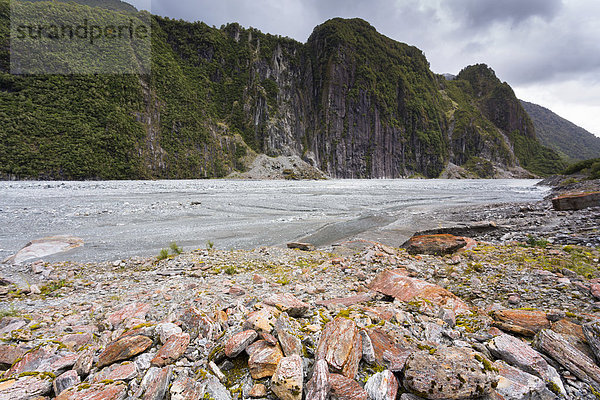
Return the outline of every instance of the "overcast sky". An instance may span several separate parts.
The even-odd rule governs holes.
[[[201,21],[218,27],[229,22],[237,22],[246,27],[252,26],[264,32],[288,36],[304,43],[315,26],[333,17],[359,17],[368,21],[381,33],[396,40],[417,46],[424,51],[434,72],[456,74],[465,66],[476,63],[485,63],[494,69],[501,80],[506,81],[513,87],[518,97],[544,106],[595,134],[600,136],[600,0],[337,0],[134,0],[130,2],[140,8],[151,9],[152,13],[192,21]]]

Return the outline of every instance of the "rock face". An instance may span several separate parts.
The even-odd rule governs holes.
[[[332,370],[352,379],[356,374],[358,370],[358,365],[362,355],[362,340],[358,329],[354,321],[339,317],[325,325],[316,352],[316,359],[324,359],[329,365]]]
[[[370,283],[369,288],[371,289],[405,302],[417,299],[421,299],[429,301],[444,308],[448,308],[452,310],[457,314],[468,312],[470,308],[460,299],[448,291],[436,285],[417,279],[406,276],[404,271],[400,270],[387,270],[376,276],[374,280]]]
[[[414,236],[402,245],[410,254],[423,254],[444,255],[453,253],[467,246],[468,242],[466,238],[456,236],[449,234],[437,234],[435,235],[430,235]]]
[[[273,375],[271,383],[271,387],[273,391],[280,400],[301,400],[303,391],[303,379],[304,379],[302,358],[298,355],[292,355],[292,356],[282,358]]]
[[[453,400],[468,399],[489,394],[495,385],[497,376],[489,366],[489,362],[483,355],[468,349],[454,348],[439,348],[434,354],[424,351],[413,353],[407,360],[404,372],[404,386],[412,392],[428,399],[444,399]]]
[[[600,192],[592,192],[590,193],[584,193],[566,194],[552,199],[552,203],[555,210],[560,211],[564,211],[579,210],[591,207],[595,207],[600,206]]]

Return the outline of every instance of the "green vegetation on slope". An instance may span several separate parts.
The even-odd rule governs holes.
[[[243,160],[249,151],[279,154],[280,146],[313,155],[322,168],[336,177],[396,177],[418,174],[436,178],[448,161],[471,167],[481,176],[489,176],[492,163],[511,166],[515,161],[511,146],[520,164],[543,175],[563,166],[553,152],[539,145],[526,115],[508,85],[499,83],[490,69],[465,69],[456,81],[446,82],[432,73],[421,50],[386,38],[363,20],[332,19],[316,28],[307,44],[230,24],[217,29],[206,25],[152,16],[151,74],[10,75],[9,55],[9,1],[0,0],[0,159],[0,176],[55,179],[216,178],[246,167]],[[42,7],[63,18],[92,14],[100,23],[115,11],[95,11],[83,0],[74,3],[36,2],[22,7]],[[106,1],[105,8],[122,12],[117,1]],[[139,58],[138,50],[124,47],[121,51]],[[60,54],[50,54],[60,60]]]
[[[586,130],[570,122],[547,109],[538,105],[529,102],[521,101],[522,105],[534,122],[537,137],[543,145],[549,147],[563,155],[570,160],[584,160],[600,156],[600,139]]]

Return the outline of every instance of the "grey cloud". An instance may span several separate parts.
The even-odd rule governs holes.
[[[497,0],[456,0],[451,3],[452,14],[456,17],[464,19],[467,24],[467,27],[476,28],[486,27],[493,23],[508,23],[513,25],[517,25],[533,17],[539,17],[547,19],[551,19],[559,13],[563,5],[561,0],[505,0],[501,1]]]

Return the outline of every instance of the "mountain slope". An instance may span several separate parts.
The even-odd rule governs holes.
[[[0,173],[6,177],[59,179],[186,178],[220,177],[248,167],[257,153],[272,156],[297,156],[335,178],[396,178],[417,175],[435,178],[452,162],[481,177],[501,176],[500,171],[517,171],[522,166],[537,174],[548,174],[564,167],[558,155],[537,143],[532,123],[507,84],[499,81],[491,69],[483,65],[468,67],[451,82],[432,72],[424,55],[418,48],[390,40],[361,19],[334,19],[316,27],[306,44],[232,24],[216,29],[203,24],[152,17],[152,75],[9,75],[7,23],[0,24],[0,142]],[[48,7],[56,13],[79,15],[90,11],[88,7],[72,3],[39,3],[27,5]],[[8,1],[0,0],[0,19],[8,22]]]
[[[530,116],[533,121],[538,138],[543,145],[553,149],[572,160],[584,160],[600,157],[600,138],[596,136],[584,129],[561,117],[548,109],[533,103],[521,101],[524,108]]]

